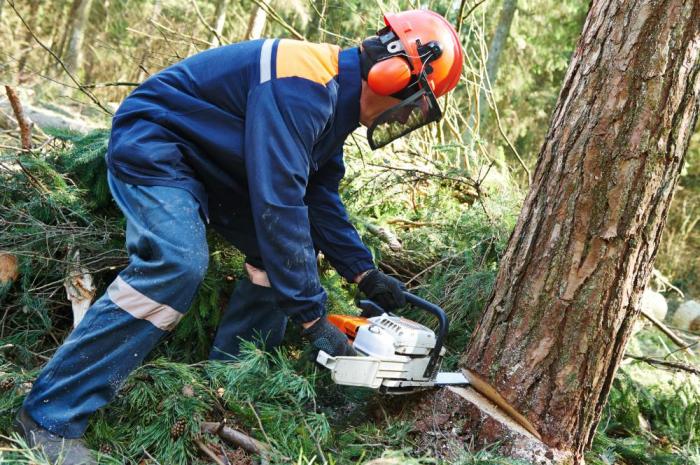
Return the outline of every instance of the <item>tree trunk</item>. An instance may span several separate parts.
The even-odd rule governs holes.
[[[221,37],[224,29],[226,18],[226,12],[228,4],[228,0],[218,0],[216,4],[215,15],[216,18],[214,28],[217,34],[212,34],[210,42],[212,43],[211,49],[212,48],[222,45],[219,40],[219,37]]]
[[[83,42],[93,0],[75,0],[77,4],[75,8],[75,15],[69,37],[64,62],[66,66],[72,73],[77,74],[80,70],[82,64],[83,54]]]
[[[267,14],[265,10],[259,6],[256,5],[251,12],[245,37],[245,40],[257,39],[261,37],[264,30],[266,24]]]
[[[550,449],[545,458],[568,457],[560,461],[538,458],[535,463],[583,463],[583,450],[590,445],[638,310],[637,305],[650,273],[700,104],[700,2],[680,0],[593,0],[584,28],[571,61],[536,168],[534,179],[497,274],[494,291],[461,363],[498,392],[515,410],[524,415]],[[528,458],[520,434],[509,435],[506,423],[495,421],[475,402],[470,403],[473,414],[462,430],[478,445],[501,440],[499,447],[511,455]],[[455,392],[443,390],[432,399],[435,405]],[[460,408],[448,401],[443,412],[451,415]]]

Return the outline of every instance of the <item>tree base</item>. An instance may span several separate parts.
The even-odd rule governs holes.
[[[411,411],[411,417],[415,418],[415,428],[425,439],[425,449],[431,449],[432,453],[448,461],[455,460],[467,444],[474,449],[488,448],[497,454],[525,461],[534,465],[583,465],[583,458],[576,459],[572,452],[558,450],[549,447],[520,425],[489,400],[470,387],[450,387],[434,391],[415,402],[419,406]]]

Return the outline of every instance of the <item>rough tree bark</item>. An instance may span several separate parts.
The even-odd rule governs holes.
[[[539,463],[583,463],[583,452],[590,444],[638,310],[637,305],[649,277],[685,153],[696,122],[700,98],[700,2],[681,0],[594,0],[570,64],[538,162],[532,184],[500,266],[493,293],[461,364],[492,387],[536,428],[548,450],[544,456],[528,457],[522,434],[511,432],[505,423],[496,421],[474,402],[455,399],[454,390],[437,392],[432,403],[450,419],[459,411],[463,434],[479,444],[500,441],[501,451]]]

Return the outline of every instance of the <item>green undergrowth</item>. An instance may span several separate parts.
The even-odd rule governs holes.
[[[595,465],[696,465],[700,464],[700,387],[697,376],[681,372],[677,373],[626,358],[615,379],[592,447],[586,462]],[[641,352],[663,359],[668,353],[668,344],[654,329],[648,328],[639,332],[629,344],[627,352],[637,354]],[[670,357],[670,361],[698,364],[700,359],[697,355],[682,355],[677,353]]]

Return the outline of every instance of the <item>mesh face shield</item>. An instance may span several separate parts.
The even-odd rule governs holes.
[[[421,73],[418,82],[420,89],[414,94],[380,114],[368,129],[367,136],[369,144],[373,150],[382,147],[403,136],[429,123],[438,121],[443,117],[436,98],[429,85],[423,73]]]

